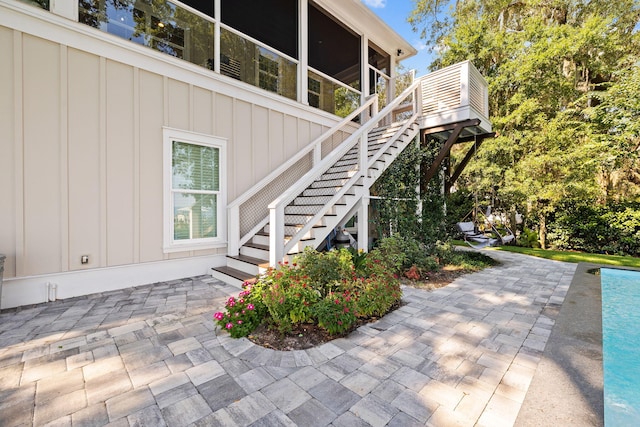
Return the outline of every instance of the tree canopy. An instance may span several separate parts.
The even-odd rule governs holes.
[[[635,0],[464,0],[453,2],[438,0],[417,0],[409,21],[428,43],[436,46],[438,56],[430,68],[435,69],[470,59],[489,82],[491,120],[497,136],[484,142],[475,160],[470,163],[458,184],[480,194],[489,194],[497,188],[497,196],[505,206],[526,213],[530,221],[535,221],[544,248],[547,221],[562,204],[569,200],[605,206],[612,202],[640,200],[640,169],[638,162],[640,142],[640,4]]]

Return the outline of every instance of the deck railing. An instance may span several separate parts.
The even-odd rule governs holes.
[[[228,205],[228,255],[238,255],[240,247],[273,219],[278,224],[282,223],[283,209],[295,196],[300,188],[294,188],[294,184],[303,189],[309,182],[311,175],[315,175],[331,160],[326,158],[338,146],[346,147],[362,141],[362,146],[366,148],[366,133],[375,125],[366,121],[377,113],[378,97],[372,96],[361,106],[335,126],[327,131],[266,177],[249,190]],[[475,117],[483,119],[483,129],[491,128],[488,119],[488,84],[469,60],[437,71],[415,80],[408,90],[385,107],[385,114],[377,117],[374,124],[383,125],[418,112],[422,117],[424,127],[446,124]],[[285,254],[283,229],[278,229],[272,238],[280,244],[272,256],[276,260]],[[352,119],[361,115],[361,125],[353,124]]]
[[[299,180],[285,191],[269,205],[270,245],[270,265],[275,266],[300,240],[328,211],[339,200],[360,180],[367,192],[371,183],[368,182],[367,172],[393,142],[393,138],[371,158],[369,158],[368,133],[381,123],[388,122],[387,118],[394,117],[396,109],[408,99],[413,100],[414,121],[417,116],[419,93],[419,83],[415,82],[395,99],[390,102],[378,113],[374,111],[373,117],[352,134],[346,140]],[[358,169],[332,198],[300,229],[285,242],[285,207],[340,159],[345,154],[352,148],[357,146],[359,155]],[[397,134],[401,134],[411,122],[409,119]]]
[[[449,123],[471,118],[480,118],[486,126],[490,127],[488,119],[489,115],[488,100],[488,85],[485,79],[470,61],[464,61],[428,74],[420,78],[422,91],[422,113],[425,127],[435,126],[445,123]]]
[[[362,122],[377,113],[377,96],[371,96],[366,102],[333,127],[314,140],[294,156],[228,205],[228,255],[238,255],[240,247],[268,223],[269,217],[269,204],[284,193],[301,178],[311,170],[353,133],[357,129],[357,125],[353,123],[353,119],[360,116]]]

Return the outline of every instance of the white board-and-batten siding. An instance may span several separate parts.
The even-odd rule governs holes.
[[[215,136],[227,140],[227,200],[232,201],[336,122],[335,118],[323,112],[222,77],[204,69],[73,22],[57,25],[61,18],[53,16],[45,23],[37,17],[48,12],[36,10],[13,27],[10,15],[0,19],[0,167],[0,251],[6,255],[2,308],[46,301],[43,289],[49,282],[57,284],[59,298],[149,282],[162,272],[165,281],[189,274],[206,274],[211,266],[224,264],[225,248],[169,253],[163,252],[163,126]],[[104,282],[108,277],[121,282],[108,285],[80,284],[84,281]],[[81,264],[81,255],[89,255],[89,264]],[[83,278],[72,273],[92,271]],[[76,283],[65,288],[65,280]],[[31,32],[28,20],[35,24]]]

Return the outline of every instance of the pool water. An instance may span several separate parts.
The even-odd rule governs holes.
[[[614,269],[601,269],[602,305],[603,340],[604,398],[604,412],[605,426],[609,427],[618,426],[640,426],[640,272]]]

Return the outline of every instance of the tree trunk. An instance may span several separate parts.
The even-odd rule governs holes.
[[[547,249],[546,244],[547,231],[546,220],[546,216],[543,214],[539,214],[539,238],[540,244],[542,249]]]

